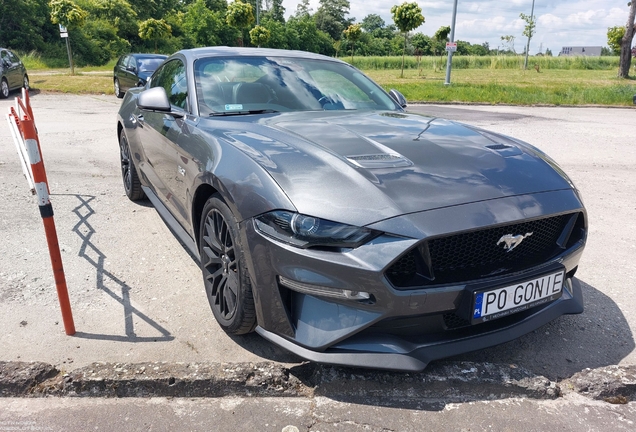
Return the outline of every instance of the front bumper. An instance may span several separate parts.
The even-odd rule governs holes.
[[[484,331],[480,329],[472,332],[458,331],[447,333],[443,338],[414,342],[393,336],[377,337],[362,335],[355,335],[343,342],[332,346],[328,350],[321,352],[313,351],[266,330],[259,326],[255,329],[261,336],[275,344],[303,358],[314,362],[345,366],[365,367],[369,368],[406,371],[421,371],[432,361],[476,350],[494,346],[516,339],[540,327],[565,314],[575,314],[583,312],[583,299],[579,280],[573,278],[567,280],[567,286],[561,298],[513,323]]]
[[[422,370],[430,361],[495,345],[515,339],[565,314],[582,313],[583,303],[580,285],[573,277],[583,250],[584,241],[546,262],[522,272],[465,283],[458,283],[404,290],[394,288],[385,276],[386,269],[406,251],[433,232],[438,236],[446,228],[451,232],[475,229],[542,216],[585,210],[571,191],[558,191],[529,197],[513,197],[487,202],[469,204],[454,212],[449,208],[408,216],[408,220],[384,226],[402,229],[401,236],[383,235],[356,249],[340,252],[296,248],[266,237],[255,230],[251,219],[241,222],[242,241],[248,251],[245,255],[252,282],[258,322],[257,332],[266,339],[308,360],[333,364],[396,370]],[[472,305],[470,301],[475,290],[511,284],[563,268],[567,279],[560,299],[500,319],[473,325],[460,324]],[[312,286],[367,293],[370,299],[360,300],[327,298],[300,292],[281,282],[281,278]],[[520,200],[538,205],[523,205],[523,214],[519,214]],[[460,325],[454,326],[448,319],[459,319]],[[528,214],[534,209],[542,214]]]

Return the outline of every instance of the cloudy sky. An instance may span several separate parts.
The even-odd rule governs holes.
[[[625,26],[628,16],[628,0],[535,0],[535,15],[537,19],[536,33],[531,42],[530,49],[531,54],[550,48],[555,55],[565,46],[607,46],[606,29],[617,25]],[[526,42],[523,34],[524,22],[518,17],[521,12],[530,15],[533,0],[484,0],[480,1],[458,0],[457,25],[454,38],[480,44],[487,41],[493,49],[502,44],[500,36],[509,35],[515,36],[515,48],[517,52],[522,52]],[[453,4],[453,0],[418,1],[426,21],[417,31],[432,36],[439,27],[451,24]],[[355,17],[358,22],[367,15],[372,13],[380,15],[388,25],[392,22],[390,11],[392,5],[402,3],[403,0],[350,0],[351,5],[350,16]],[[295,0],[283,0],[287,15],[293,14],[299,1]],[[315,12],[319,4],[318,0],[310,0]]]

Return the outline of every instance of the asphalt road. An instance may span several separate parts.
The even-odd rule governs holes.
[[[218,328],[206,302],[199,269],[148,203],[134,204],[125,197],[121,183],[115,121],[120,100],[112,96],[35,95],[31,98],[50,184],[55,218],[77,331],[72,338],[64,333],[42,226],[35,198],[29,193],[6,122],[0,128],[0,327],[0,361],[43,361],[68,370],[97,362],[249,362],[272,361],[292,366],[301,361],[254,335],[232,339]],[[413,111],[458,120],[520,138],[541,148],[562,166],[581,191],[589,213],[590,227],[588,244],[577,275],[583,284],[586,307],[584,314],[564,317],[515,341],[450,360],[512,364],[557,381],[588,368],[636,364],[633,333],[636,328],[636,304],[633,300],[636,278],[636,148],[633,141],[634,109],[423,105],[408,107]],[[12,100],[0,100],[0,109],[5,113]]]

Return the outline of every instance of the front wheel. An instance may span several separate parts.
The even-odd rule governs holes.
[[[10,92],[7,80],[3,77],[0,83],[0,99],[3,99],[8,97]]]
[[[215,318],[225,332],[236,335],[252,332],[256,325],[256,315],[250,280],[248,276],[242,249],[239,242],[238,225],[231,211],[219,195],[216,194],[209,198],[203,210],[199,234],[199,243],[202,271],[207,298]]]
[[[136,201],[144,199],[146,197],[141,187],[141,185],[127,139],[123,129],[120,134],[120,159],[122,176],[125,192],[128,198],[132,201]]]
[[[29,90],[29,79],[27,75],[25,74],[23,78],[23,88]]]

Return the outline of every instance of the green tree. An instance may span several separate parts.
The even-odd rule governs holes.
[[[335,40],[341,39],[342,31],[352,23],[346,19],[350,9],[350,4],[349,0],[320,0],[320,5],[314,17],[315,22],[318,29],[323,31],[331,36]]]
[[[208,8],[205,0],[196,0],[187,7],[185,14],[183,14],[183,28],[186,34],[193,42],[195,46],[210,46],[219,45],[221,41],[218,36],[224,24],[222,17],[220,12],[213,11]]]
[[[261,25],[267,29],[270,33],[270,37],[267,42],[263,43],[262,45],[267,47],[283,49],[289,49],[289,44],[287,38],[287,33],[285,24],[266,15],[263,20]]]
[[[251,43],[259,47],[267,43],[271,37],[270,31],[266,28],[260,25],[258,25],[253,28],[249,32]]]
[[[407,45],[408,32],[418,27],[424,23],[425,19],[419,6],[416,2],[411,3],[404,2],[400,6],[394,5],[391,9],[393,19],[398,29],[404,33],[404,50],[402,54],[402,60],[401,77],[403,77],[404,63],[404,57]]]
[[[144,40],[154,41],[155,53],[157,52],[157,41],[160,39],[166,38],[170,36],[172,32],[171,26],[163,19],[158,20],[153,18],[149,18],[139,24],[139,37]]]
[[[527,69],[528,59],[530,40],[534,36],[535,32],[536,24],[536,16],[532,15],[527,15],[523,13],[520,13],[520,18],[526,23],[524,28],[523,35],[527,37],[527,44],[525,48],[525,52],[524,69]]]
[[[310,7],[309,0],[301,0],[297,5],[296,11],[295,12],[294,17],[299,18],[300,18],[304,16],[310,16],[314,10]]]
[[[52,0],[49,4],[51,9],[50,16],[53,24],[60,24],[69,29],[79,27],[83,25],[88,15],[88,13],[71,0]]]
[[[620,55],[621,47],[621,42],[624,36],[625,32],[625,27],[619,26],[615,26],[608,29],[607,34],[607,41],[608,45],[611,49],[614,55]]]
[[[236,0],[227,6],[226,22],[231,26],[241,31],[240,41],[239,44],[243,46],[243,36],[242,31],[249,27],[255,20],[251,4],[243,2],[239,0]]]
[[[32,50],[44,50],[47,46],[47,42],[52,40],[59,41],[59,33],[57,29],[50,21],[50,9],[48,5],[48,0],[14,0],[8,1],[0,1],[0,44],[4,47],[27,51]]]
[[[353,64],[354,49],[356,40],[359,40],[362,34],[361,26],[358,24],[353,24],[343,31],[343,32],[347,40],[348,40],[352,43],[351,52],[351,64]]]
[[[442,26],[434,33],[433,40],[435,41],[434,48],[435,53],[439,52],[441,57],[444,52],[446,44],[449,40],[449,35],[451,30],[450,26]]]
[[[411,43],[415,49],[419,52],[424,56],[433,55],[433,46],[432,41],[430,37],[421,33],[415,33],[411,38]]]
[[[377,30],[384,28],[386,24],[384,20],[380,16],[376,14],[369,14],[363,18],[360,25],[363,30],[369,33],[372,33]]]
[[[282,0],[271,0],[271,5],[268,9],[264,15],[264,17],[283,23],[285,22],[284,16],[285,12],[285,9],[282,3]]]

